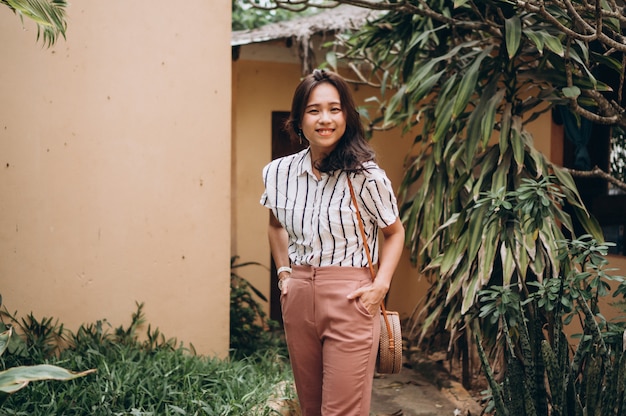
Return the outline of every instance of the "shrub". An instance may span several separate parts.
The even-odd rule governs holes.
[[[128,326],[113,329],[106,320],[81,326],[75,334],[66,331],[48,331],[47,334],[62,332],[62,347],[48,358],[47,362],[81,370],[94,368],[98,371],[91,377],[72,380],[66,383],[41,383],[20,391],[9,397],[2,410],[7,415],[162,415],[210,415],[243,414],[269,415],[272,411],[265,403],[276,394],[276,386],[291,386],[291,371],[286,359],[272,351],[252,353],[242,360],[225,360],[199,356],[191,349],[185,348],[149,326],[145,336],[140,337],[139,330],[145,321],[140,303]],[[27,361],[43,354],[34,348],[26,348],[21,360]],[[296,395],[288,387],[284,394],[291,397]],[[39,342],[39,346],[51,346],[52,342]]]
[[[235,358],[242,358],[263,350],[273,349],[286,354],[285,343],[280,335],[281,331],[277,322],[268,318],[259,301],[267,302],[267,298],[247,280],[236,273],[236,269],[252,265],[261,265],[255,262],[249,262],[237,264],[238,257],[234,255],[231,259],[230,328],[230,342],[231,356]]]

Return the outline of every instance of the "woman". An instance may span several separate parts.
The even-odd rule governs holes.
[[[284,327],[300,405],[304,416],[321,415],[369,415],[372,385],[380,332],[379,307],[388,290],[404,244],[404,230],[398,217],[397,203],[389,179],[374,161],[374,153],[365,138],[363,128],[347,83],[337,73],[321,70],[316,70],[301,81],[294,93],[290,117],[286,126],[293,140],[308,140],[309,147],[301,152],[272,161],[263,170],[265,190],[260,202],[271,210],[268,232],[272,255],[278,269]],[[353,183],[368,242],[362,241],[347,181]],[[372,282],[363,245],[368,244],[372,254],[372,262],[379,265],[376,279]],[[380,259],[378,255],[378,232],[380,228],[384,237]]]

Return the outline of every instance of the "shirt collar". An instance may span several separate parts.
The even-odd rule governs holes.
[[[302,175],[307,173],[313,176],[315,176],[313,171],[310,147],[302,151],[301,157],[297,165],[297,172],[298,176]]]

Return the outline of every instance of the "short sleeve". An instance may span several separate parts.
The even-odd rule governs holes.
[[[273,210],[275,208],[276,192],[276,176],[277,162],[273,161],[268,164],[263,168],[262,175],[263,180],[264,184],[264,191],[260,199],[260,204],[264,206]]]
[[[370,217],[374,218],[379,227],[384,228],[391,225],[397,220],[399,213],[396,197],[391,182],[384,171],[374,163],[366,165],[367,169],[364,173],[364,180],[360,195],[365,209]]]

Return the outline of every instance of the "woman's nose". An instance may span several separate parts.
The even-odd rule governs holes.
[[[327,111],[321,111],[320,114],[320,121],[322,122],[326,122],[330,120],[330,113]]]

